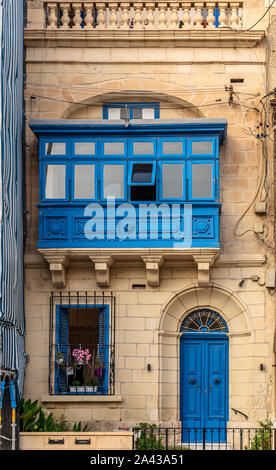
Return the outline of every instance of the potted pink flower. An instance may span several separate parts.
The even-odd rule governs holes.
[[[91,359],[92,356],[89,350],[90,349],[85,349],[77,348],[72,351],[72,357],[74,362],[78,365],[87,365]]]

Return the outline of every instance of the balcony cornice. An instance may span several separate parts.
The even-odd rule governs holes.
[[[204,48],[217,47],[223,47],[227,48],[236,47],[243,48],[254,47],[261,42],[265,35],[265,30],[253,30],[249,31],[224,29],[204,30],[130,30],[54,30],[39,29],[41,30],[25,29],[25,46],[30,47],[44,47],[47,40],[47,47],[69,47],[73,48],[90,47],[108,47],[112,48],[117,47],[185,47],[189,48],[194,47]]]

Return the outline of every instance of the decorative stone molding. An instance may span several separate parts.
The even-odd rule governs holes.
[[[89,256],[89,257],[94,264],[96,274],[96,278],[97,284],[101,287],[107,287],[109,286],[109,282],[110,266],[111,266],[113,262],[113,258],[110,256]]]
[[[161,256],[142,256],[142,258],[146,266],[147,278],[147,282],[149,286],[159,286],[159,280],[160,282],[159,275],[159,268],[163,263],[163,257]]]
[[[210,280],[210,266],[212,266],[216,257],[219,253],[213,254],[215,253],[204,253],[200,254],[194,255],[193,256],[194,261],[197,263],[198,271],[198,286],[209,286]]]
[[[44,256],[46,260],[49,264],[49,267],[54,287],[65,287],[66,285],[66,268],[69,264],[69,260],[67,256],[60,254],[51,254],[53,255]]]

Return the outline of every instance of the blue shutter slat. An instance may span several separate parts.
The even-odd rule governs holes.
[[[63,354],[66,362],[68,363],[69,359],[70,348],[69,344],[69,312],[67,308],[62,308],[60,307],[57,312],[57,331],[56,354],[59,350]],[[66,369],[63,369],[56,364],[56,375],[57,393],[60,393],[61,389],[67,388],[67,376]]]

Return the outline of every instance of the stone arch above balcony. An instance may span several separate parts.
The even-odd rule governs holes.
[[[163,81],[152,78],[146,78],[137,76],[139,77],[125,78],[100,82],[93,84],[94,92],[94,96],[91,96],[91,88],[86,91],[88,97],[84,98],[85,89],[73,91],[77,103],[69,105],[63,112],[60,119],[102,119],[102,105],[106,102],[156,102],[160,103],[160,118],[179,118],[202,118],[207,116],[200,107],[203,103],[205,98],[201,94],[197,95],[195,90],[192,101],[190,98],[192,94],[189,88],[182,86],[171,81]],[[78,99],[78,93],[81,95]]]
[[[162,336],[180,335],[180,327],[185,317],[194,310],[201,308],[208,308],[215,311],[220,314],[227,324],[229,329],[229,336],[242,335],[250,335],[253,328],[247,306],[235,293],[217,284],[212,284],[207,287],[197,287],[193,285],[173,295],[162,308],[159,325],[159,334]]]

